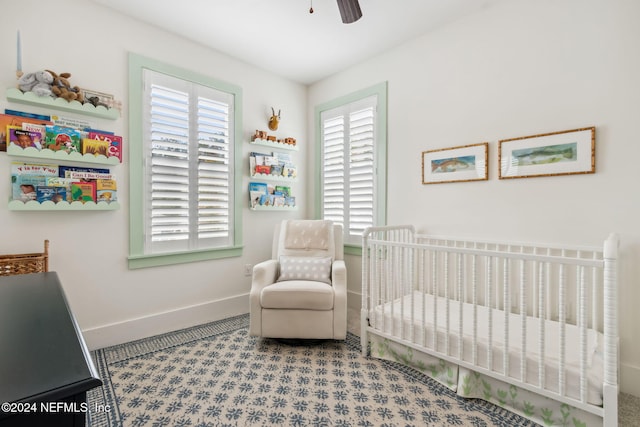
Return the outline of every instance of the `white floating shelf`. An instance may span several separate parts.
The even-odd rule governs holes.
[[[82,104],[77,101],[68,101],[62,98],[44,97],[37,96],[32,92],[23,92],[16,88],[8,88],[6,94],[7,100],[14,102],[58,110],[76,113],[96,117],[114,120],[120,118],[120,111],[113,108],[106,108],[102,106],[95,106],[89,103]]]
[[[103,155],[83,154],[76,152],[68,153],[62,150],[58,151],[47,149],[38,150],[34,147],[29,147],[24,149],[15,145],[9,145],[7,148],[7,154],[13,156],[53,160],[64,162],[69,162],[67,161],[86,163],[108,165],[117,165],[121,162],[116,156],[108,157]]]
[[[264,146],[273,148],[278,149],[297,151],[299,150],[298,145],[293,145],[281,143],[276,142],[257,138],[249,142],[252,144]]]
[[[46,201],[41,203],[36,201],[23,202],[19,200],[13,200],[8,203],[9,210],[20,211],[36,211],[40,210],[47,211],[64,211],[75,210],[82,211],[93,210],[97,211],[108,210],[118,210],[121,205],[117,202],[88,202],[84,203],[77,201],[71,202],[71,203],[62,201],[57,203],[50,201]]]

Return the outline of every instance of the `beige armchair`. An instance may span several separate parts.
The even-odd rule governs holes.
[[[347,279],[343,248],[342,227],[326,220],[284,220],[275,229],[272,250],[272,259],[260,263],[254,266],[250,299],[250,336],[277,338],[328,339],[342,340],[346,338],[347,320]]]

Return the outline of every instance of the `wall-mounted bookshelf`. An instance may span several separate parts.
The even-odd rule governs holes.
[[[31,92],[23,92],[16,88],[8,88],[6,94],[7,100],[13,102],[35,106],[80,114],[107,119],[114,120],[120,118],[120,111],[113,108],[108,109],[102,106],[95,106],[89,103],[83,104],[77,101],[68,101],[62,98],[40,97]]]
[[[82,154],[78,152],[74,152],[68,153],[63,150],[55,151],[48,149],[39,150],[34,147],[22,148],[12,144],[7,147],[7,153],[9,156],[22,157],[31,159],[52,160],[60,162],[70,162],[105,165],[118,165],[121,161],[116,157],[107,157],[103,155],[86,154]]]
[[[10,201],[8,206],[9,210],[18,211],[87,211],[92,210],[97,211],[112,210],[116,210],[120,209],[120,204],[117,202],[87,202],[83,203],[78,201],[70,202],[72,203],[61,201],[57,203],[49,201],[42,202],[32,201],[24,202],[17,200]]]

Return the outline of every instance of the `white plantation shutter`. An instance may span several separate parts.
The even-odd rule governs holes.
[[[342,225],[345,233],[345,243],[359,244],[364,229],[376,224],[375,201],[376,193],[375,178],[376,112],[377,96],[372,96],[359,101],[322,112],[321,117],[322,149],[322,217]]]
[[[144,116],[149,124],[144,140],[147,149],[145,157],[146,161],[145,246],[152,253],[210,248],[229,245],[232,237],[231,211],[233,190],[232,186],[233,180],[231,140],[233,97],[229,94],[191,82],[145,69],[144,79],[149,101]]]

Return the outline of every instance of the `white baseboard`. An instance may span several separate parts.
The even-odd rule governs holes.
[[[639,397],[640,397],[640,367],[630,365],[626,364],[621,364],[620,369],[621,384],[620,385],[620,391],[626,393]]]
[[[124,343],[206,323],[246,313],[249,311],[249,294],[244,294],[220,300],[211,301],[204,303],[158,313],[142,317],[83,330],[83,335],[89,350],[93,350]]]

